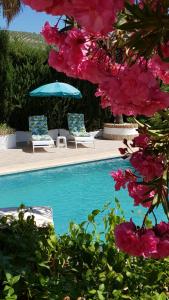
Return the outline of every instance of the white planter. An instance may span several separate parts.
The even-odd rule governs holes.
[[[6,135],[0,136],[0,150],[4,150],[9,149],[16,148],[16,134],[8,134],[10,135]]]
[[[132,123],[117,124],[109,123],[105,123],[104,125],[103,136],[104,138],[114,140],[122,140],[125,138],[130,140],[134,138],[134,137],[138,135],[137,128],[138,128],[138,124]]]

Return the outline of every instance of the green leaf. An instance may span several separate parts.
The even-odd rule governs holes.
[[[4,274],[6,275],[6,278],[9,283],[10,281],[12,277],[13,276],[9,273]]]
[[[102,293],[103,292],[99,290],[97,291],[98,299],[101,300],[105,300],[105,298]]]
[[[20,279],[20,275],[19,275],[12,277],[11,281],[11,285],[13,285],[19,281]]]
[[[4,290],[5,291],[9,290],[10,288],[10,286],[9,285],[5,285]]]
[[[15,292],[13,288],[11,286],[8,291],[8,296],[13,296],[14,292]]]
[[[103,283],[99,285],[99,291],[104,291],[105,287],[105,285]]]
[[[97,291],[94,289],[90,290],[89,293],[93,295],[96,294]]]
[[[98,209],[96,209],[92,211],[92,215],[95,216],[99,214],[100,212],[100,210]]]
[[[94,218],[95,217],[91,214],[89,215],[88,216],[88,220],[89,222],[93,222]]]
[[[50,268],[47,264],[48,264],[48,261],[46,261],[44,262],[38,263],[39,266],[47,269],[51,269]]]

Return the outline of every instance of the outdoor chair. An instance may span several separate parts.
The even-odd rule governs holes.
[[[77,150],[77,144],[85,144],[92,143],[94,148],[95,148],[94,138],[90,133],[86,132],[86,130],[84,122],[84,114],[72,113],[68,113],[67,117],[68,121],[69,134],[68,138],[69,142],[74,142]]]
[[[33,153],[35,148],[48,147],[53,147],[54,145],[54,140],[50,137],[48,133],[47,119],[48,118],[43,115],[39,115],[35,116],[30,116],[29,119],[29,130],[31,133],[31,140],[33,148]]]

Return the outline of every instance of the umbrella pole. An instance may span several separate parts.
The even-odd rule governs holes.
[[[58,131],[58,136],[60,136],[60,132],[61,122],[61,114],[60,103],[58,103],[58,122],[59,126]]]

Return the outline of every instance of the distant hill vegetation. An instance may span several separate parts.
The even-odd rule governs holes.
[[[24,43],[28,43],[30,46],[35,47],[42,47],[46,48],[47,46],[43,38],[40,34],[27,32],[12,31],[8,31],[9,35],[11,41],[22,41]]]

